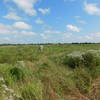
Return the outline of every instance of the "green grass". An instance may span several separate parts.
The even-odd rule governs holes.
[[[97,95],[94,95],[94,91],[95,87],[99,89],[98,83],[94,88],[93,84],[96,84],[96,80],[100,78],[100,44],[68,44],[64,45],[56,44],[54,45],[44,45],[44,47],[43,51],[40,51],[38,45],[26,45],[6,46],[0,46],[0,100],[5,100],[5,98],[12,96],[14,100],[77,100],[80,98],[84,98],[81,100],[86,100],[84,99],[88,98],[88,100],[99,100],[100,98],[100,97],[96,91],[95,89],[95,93]],[[8,90],[12,89],[15,93],[10,93],[12,92]],[[79,56],[75,56],[79,53],[80,53]],[[9,89],[7,90],[6,90],[7,87]],[[4,85],[8,86],[5,88],[6,87]],[[3,77],[4,81],[2,79]],[[6,94],[4,93],[7,92]]]

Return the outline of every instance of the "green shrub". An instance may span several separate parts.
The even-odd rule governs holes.
[[[22,69],[21,68],[13,67],[15,68],[11,68],[9,71],[9,72],[15,81],[16,80],[23,80],[24,78],[24,73]]]
[[[88,52],[89,53],[86,53],[82,55],[83,61],[84,66],[89,67],[97,66],[96,65],[96,58],[93,54]]]
[[[0,64],[0,74],[3,78],[4,77],[6,85],[11,86],[16,85],[18,83],[24,83],[28,81],[32,80],[32,71],[30,70],[26,67],[18,67],[7,64]]]
[[[72,57],[67,56],[63,59],[63,61],[64,59],[63,64],[67,65],[71,68],[75,68],[80,66],[81,62],[81,58],[79,57],[74,57],[70,56]]]
[[[0,64],[0,73],[1,75],[5,80],[6,85],[12,85],[14,82],[9,71],[10,71],[10,69],[14,68],[14,66],[7,64]]]

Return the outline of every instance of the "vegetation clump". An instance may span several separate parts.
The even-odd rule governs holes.
[[[80,66],[81,62],[81,58],[79,57],[75,57],[69,56],[71,57],[67,56],[63,59],[65,60],[62,62],[66,65],[67,65],[71,68],[75,68]]]
[[[84,66],[89,67],[97,66],[96,65],[96,58],[93,54],[88,52],[89,53],[86,53],[82,55],[83,61]]]
[[[23,70],[21,68],[15,67],[13,69],[12,67],[9,71],[9,72],[15,81],[16,80],[23,80],[25,75],[24,74]]]
[[[99,65],[98,57],[94,56],[94,54],[92,53],[87,52],[83,54],[79,57],[80,56],[66,56],[63,60],[63,64],[67,65],[71,68],[84,67],[82,66],[87,67],[91,67],[89,68],[95,67]]]

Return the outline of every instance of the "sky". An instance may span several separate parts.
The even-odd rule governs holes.
[[[5,43],[10,43],[14,44],[19,43],[62,43],[83,42],[100,42],[100,0],[0,0],[0,44]]]

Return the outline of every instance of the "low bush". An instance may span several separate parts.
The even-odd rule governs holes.
[[[70,56],[72,57],[66,56],[64,59],[63,64],[67,65],[71,68],[75,68],[80,66],[81,62],[81,58],[79,57],[74,57]]]
[[[93,54],[88,52],[88,53],[83,54],[82,56],[83,60],[82,59],[84,66],[88,67],[91,67],[96,66],[97,63],[96,58]]]
[[[14,66],[7,64],[0,64],[0,75],[4,77],[5,81],[8,86],[11,86],[17,83],[18,82],[19,83],[23,83],[27,81],[32,79],[32,71],[31,71],[26,67],[22,67]]]
[[[63,64],[67,65],[71,68],[76,68],[81,66],[82,68],[82,66],[92,68],[100,65],[99,59],[100,60],[98,57],[97,57],[92,53],[86,52],[88,53],[85,53],[81,56],[80,57],[76,56],[68,56],[64,57],[63,62]]]
[[[24,74],[23,70],[21,68],[13,67],[15,68],[11,68],[9,71],[9,72],[14,80],[23,80],[25,75]]]

